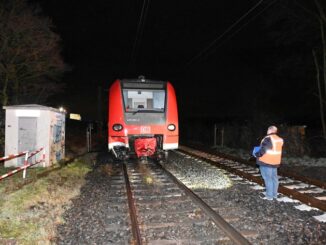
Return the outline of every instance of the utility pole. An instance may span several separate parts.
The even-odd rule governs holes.
[[[104,135],[102,133],[103,122],[103,118],[102,111],[103,113],[102,107],[103,109],[102,105],[103,101],[102,96],[103,90],[102,92],[102,87],[100,86],[98,86],[98,89],[97,94],[98,92],[97,101],[98,104],[97,109],[97,118],[99,122],[98,125],[98,135],[100,136]]]

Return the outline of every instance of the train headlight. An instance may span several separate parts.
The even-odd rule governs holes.
[[[112,128],[113,128],[114,131],[121,131],[123,128],[124,127],[120,124],[114,124]]]
[[[177,127],[173,124],[169,124],[167,128],[169,129],[167,130],[174,131],[176,128]]]

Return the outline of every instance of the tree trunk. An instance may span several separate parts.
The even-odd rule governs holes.
[[[17,105],[18,103],[19,105],[20,88],[19,90],[20,86],[19,81],[16,77],[14,80],[13,88],[12,101],[12,102]]]
[[[326,44],[325,35],[324,24],[322,19],[320,19],[321,36],[322,42],[322,53],[323,67],[322,65],[323,73],[324,89],[324,96],[326,96]],[[325,104],[325,101],[324,102]]]
[[[322,57],[323,63],[322,67],[323,73],[324,91],[324,97],[326,97],[326,43],[325,32],[326,16],[323,8],[319,1],[320,0],[315,0],[315,3],[319,13],[319,18],[321,35],[322,45]],[[325,100],[322,102],[326,104],[326,101]]]
[[[323,98],[321,86],[320,77],[320,72],[319,65],[317,57],[315,50],[312,50],[313,55],[314,59],[314,61],[316,69],[316,78],[318,90],[319,101],[320,105],[320,113],[322,126],[323,134],[323,135],[326,140],[326,129],[324,113],[324,109]]]
[[[7,74],[6,73],[5,78],[3,84],[2,93],[1,100],[2,106],[6,106],[8,102],[8,98],[7,91],[9,79]]]

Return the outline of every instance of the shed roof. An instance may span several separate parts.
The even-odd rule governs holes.
[[[56,112],[62,113],[59,109],[36,104],[26,104],[24,105],[15,105],[7,106],[3,106],[3,109],[14,109],[12,110],[17,109],[28,109],[32,110],[30,109],[44,110],[48,110]]]

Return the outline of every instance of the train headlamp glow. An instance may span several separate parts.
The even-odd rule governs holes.
[[[124,127],[120,124],[114,124],[112,128],[113,128],[114,131],[121,131],[123,128]]]
[[[169,129],[167,130],[174,131],[176,128],[177,127],[173,124],[169,124],[167,128]]]

